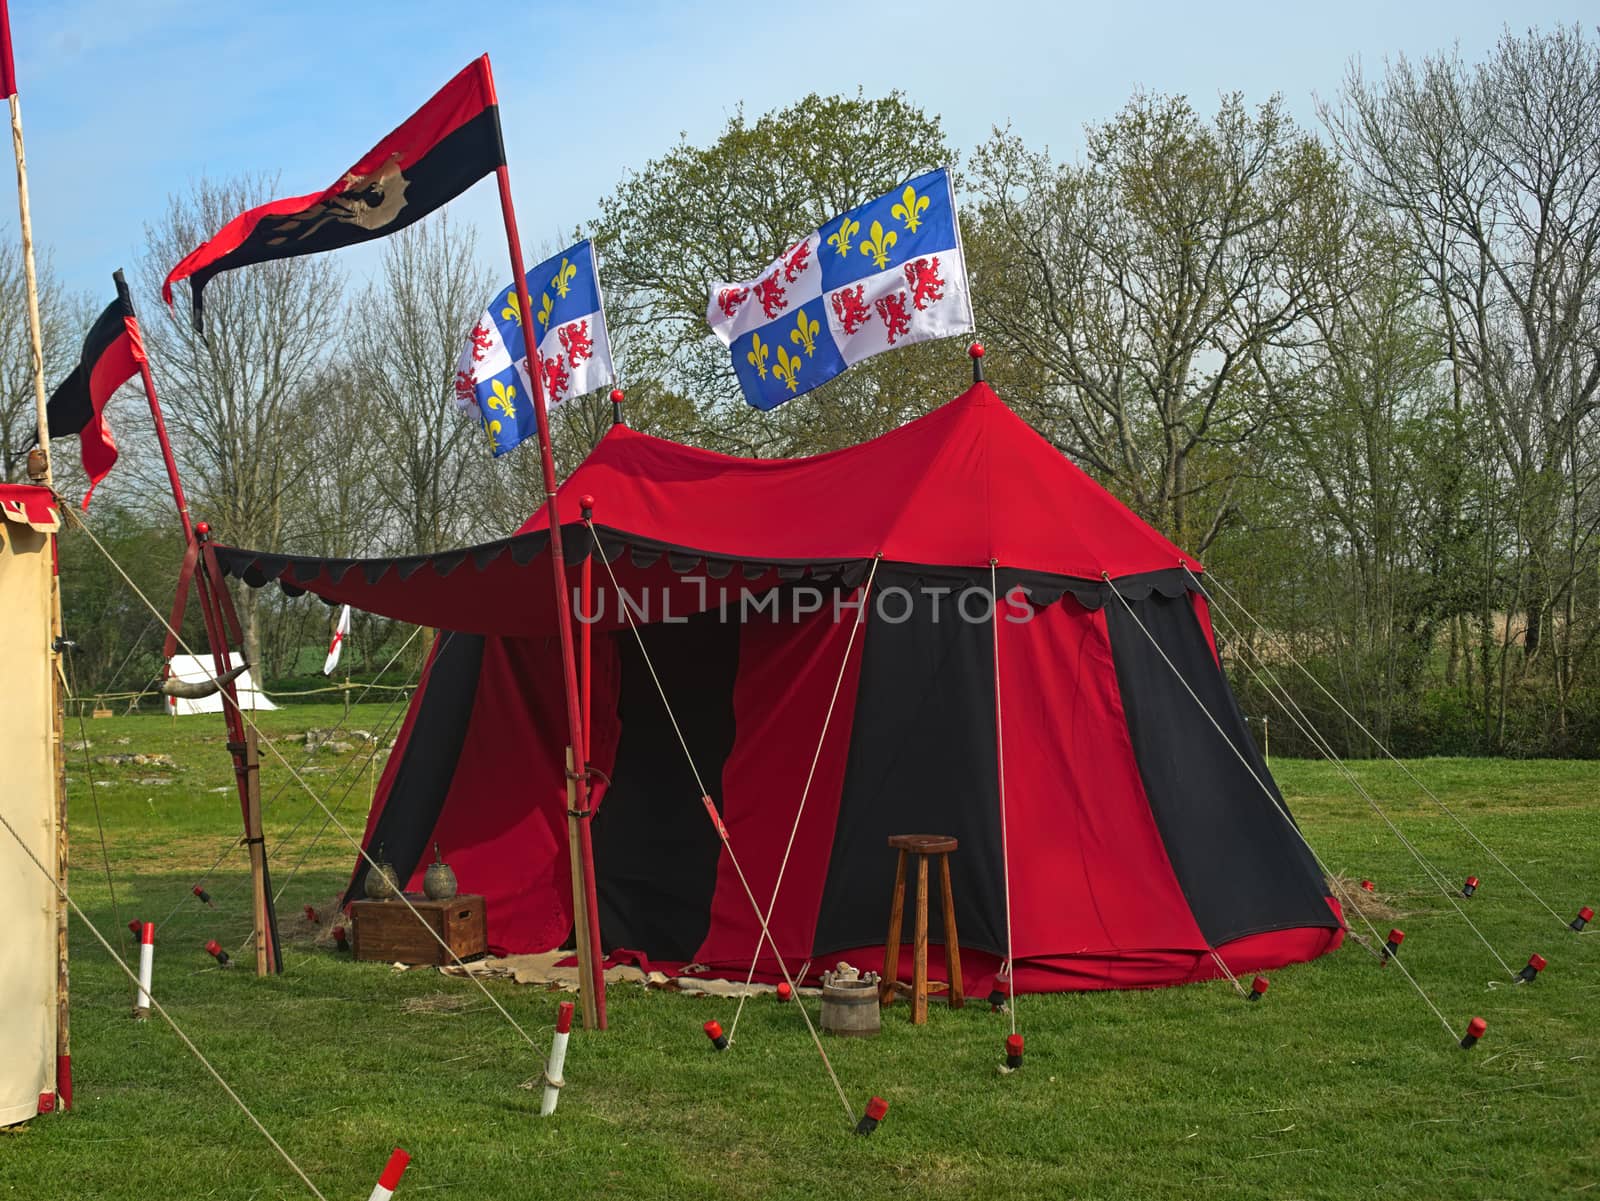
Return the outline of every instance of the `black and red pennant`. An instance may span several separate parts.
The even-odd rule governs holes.
[[[329,251],[395,233],[438,208],[505,163],[496,99],[486,54],[467,66],[406,121],[379,142],[332,186],[313,194],[270,202],[237,216],[175,266],[163,284],[164,299],[172,304],[174,283],[190,278],[195,327],[201,327],[203,289],[212,276],[241,266]]]
[[[81,505],[86,510],[95,487],[105,478],[119,457],[115,440],[104,416],[105,405],[118,388],[139,372],[146,355],[125,280],[120,270],[114,274],[118,295],[98,316],[85,338],[78,365],[57,387],[48,403],[47,414],[50,437],[80,436],[82,462],[90,483]]]

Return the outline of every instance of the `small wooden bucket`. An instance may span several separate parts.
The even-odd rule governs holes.
[[[881,1029],[877,976],[873,975],[850,979],[824,972],[820,1024],[825,1032],[848,1037],[874,1037]]]

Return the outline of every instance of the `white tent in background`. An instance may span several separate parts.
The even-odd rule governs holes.
[[[174,655],[169,664],[171,677],[186,683],[203,683],[214,679],[214,664],[210,656]],[[169,713],[174,716],[222,712],[224,704],[223,694],[219,691],[201,699],[166,698]],[[239,703],[243,709],[258,710],[274,710],[278,708],[255,684],[248,668],[234,681]],[[233,654],[236,660],[242,661],[242,657],[236,650]]]

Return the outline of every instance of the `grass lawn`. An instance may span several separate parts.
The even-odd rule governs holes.
[[[999,1075],[1005,1020],[980,1004],[953,1012],[934,1004],[927,1027],[912,1029],[899,1005],[876,1041],[830,1040],[829,1051],[855,1109],[879,1092],[893,1108],[872,1138],[853,1137],[796,1012],[764,997],[749,1003],[733,1051],[712,1053],[700,1023],[731,1016],[734,1003],[613,987],[609,1034],[574,1034],[559,1113],[537,1118],[540,1061],[468,983],[424,970],[400,974],[295,942],[302,905],[323,902],[342,885],[352,853],[332,829],[316,845],[279,904],[288,966],[278,979],[217,970],[200,945],[210,936],[238,948],[249,932],[246,860],[236,849],[210,883],[218,912],[187,896],[189,886],[238,831],[220,718],[131,717],[87,722],[92,755],[159,751],[179,767],[71,763],[75,897],[116,940],[89,783],[98,797],[121,919],[173,916],[158,940],[155,993],[329,1198],[366,1198],[393,1144],[416,1156],[397,1198],[701,1198],[927,1197],[1465,1199],[1600,1195],[1599,939],[1567,932],[1387,764],[1356,769],[1398,823],[1449,876],[1483,878],[1468,912],[1514,968],[1539,950],[1551,965],[1536,985],[1515,988],[1386,829],[1327,764],[1278,760],[1272,766],[1308,836],[1334,870],[1371,879],[1407,913],[1405,959],[1458,1031],[1474,1013],[1491,1023],[1484,1043],[1463,1054],[1401,976],[1352,944],[1324,959],[1275,973],[1267,999],[1247,1005],[1224,982],[1155,991],[1024,997],[1018,1007],[1028,1060],[1020,1074]],[[129,985],[74,919],[72,981],[76,1111],[0,1132],[0,1198],[296,1198],[310,1195],[161,1021],[131,1022]],[[1600,898],[1600,763],[1426,760],[1413,768],[1566,917]],[[306,779],[335,799],[356,780],[341,817],[359,829],[368,796],[356,753],[313,755]],[[527,987],[489,985],[542,1044],[558,998]],[[339,708],[299,706],[261,717],[269,734],[335,724]],[[305,815],[311,801],[291,786],[265,808],[269,846]],[[274,856],[275,883],[283,884],[323,819],[319,811]],[[359,706],[350,725],[381,732],[393,712]],[[264,752],[266,797],[287,774]],[[408,1010],[405,1002],[444,994],[460,1004]]]

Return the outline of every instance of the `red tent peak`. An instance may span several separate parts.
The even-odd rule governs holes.
[[[1197,565],[1084,473],[1015,413],[986,383],[978,382],[944,406],[860,445],[805,458],[757,460],[723,455],[614,426],[561,488],[562,523],[577,520],[577,497],[594,495],[596,524],[717,556],[763,560],[834,561],[882,556],[891,561],[948,566],[1002,566],[1091,579]],[[547,525],[542,509],[518,533]]]

